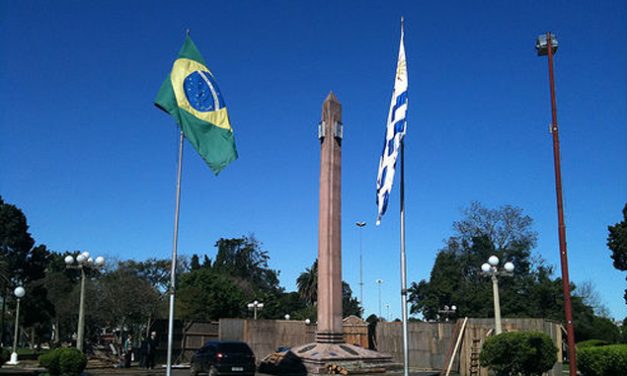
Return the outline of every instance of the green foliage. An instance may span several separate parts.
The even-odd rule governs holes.
[[[0,195],[0,254],[7,263],[7,271],[11,271],[12,279],[21,279],[24,275],[24,268],[28,255],[34,244],[34,240],[28,231],[28,226],[26,218],[22,211],[15,206],[4,202]],[[5,283],[8,279],[8,275],[4,275]]]
[[[160,300],[160,295],[157,289],[146,280],[138,276],[130,269],[123,267],[119,267],[118,269],[108,272],[100,278],[97,286],[98,292],[98,298],[92,317],[108,325],[119,326],[128,326],[139,325],[145,323],[147,317],[155,315],[157,311]]]
[[[581,371],[584,376],[624,376],[627,369],[627,345],[608,345],[610,346],[590,347],[578,348],[577,355],[577,368]]]
[[[60,352],[59,357],[59,368],[62,376],[80,376],[82,372],[85,368],[87,364],[87,357],[80,351],[74,348],[62,348],[62,349],[55,350]]]
[[[577,349],[581,349],[589,347],[596,347],[610,345],[611,343],[607,341],[598,339],[589,339],[591,340],[582,341],[577,343],[576,345]]]
[[[304,272],[300,274],[296,281],[299,295],[306,302],[308,306],[313,306],[317,303],[318,271],[318,259],[316,259],[310,268],[306,268]],[[342,289],[343,317],[354,315],[360,317],[364,313],[360,303],[356,298],[352,296],[352,290],[347,282],[342,281]]]
[[[304,299],[307,304],[312,305],[317,302],[317,286],[318,264],[318,259],[316,259],[310,268],[306,268],[305,271],[300,274],[296,281],[298,292],[303,300]]]
[[[48,370],[48,372],[51,376],[60,375],[59,356],[59,352],[60,348],[58,349],[52,350],[45,354],[41,355],[38,359],[40,365]]]
[[[515,264],[514,276],[499,278],[501,312],[504,317],[534,317],[551,319],[564,322],[564,298],[561,278],[552,277],[553,269],[544,265],[541,260],[532,258],[531,251],[536,241],[536,233],[531,229],[532,219],[524,214],[521,209],[506,206],[496,209],[488,209],[474,202],[464,213],[464,219],[454,222],[455,233],[448,240],[446,247],[438,252],[429,280],[411,283],[409,290],[409,300],[411,304],[411,313],[421,313],[426,320],[437,320],[440,308],[456,304],[458,315],[473,317],[493,317],[492,287],[489,279],[481,273],[480,266],[494,253],[502,262],[511,261]],[[616,342],[621,334],[609,319],[595,315],[594,309],[583,301],[594,297],[592,285],[584,285],[578,297],[576,286],[571,284],[571,290],[575,293],[571,299],[575,328],[576,340],[580,341],[593,338]],[[596,301],[599,312],[603,305]]]
[[[11,354],[9,350],[5,348],[0,348],[0,366],[5,363],[10,359],[10,354]]]
[[[235,284],[233,280],[228,276],[210,269],[203,268],[181,275],[177,295],[178,312],[183,319],[190,320],[206,321],[215,320],[221,318],[226,318],[243,317],[247,301],[246,296],[242,288]]]
[[[623,220],[612,226],[608,226],[608,233],[607,243],[608,247],[612,252],[613,265],[617,270],[627,271],[627,204],[624,205],[623,212]],[[625,302],[627,305],[627,288],[624,295]]]
[[[504,206],[497,209],[489,209],[476,202],[464,211],[464,218],[453,223],[455,234],[448,239],[446,247],[438,252],[429,281],[412,282],[410,290],[411,313],[420,313],[428,320],[438,319],[438,311],[445,305],[457,305],[459,315],[478,317],[488,317],[493,315],[492,306],[484,303],[491,301],[491,283],[481,272],[480,267],[493,254],[503,261],[512,261],[516,267],[513,278],[503,278],[499,281],[502,292],[501,309],[505,316],[529,316],[529,311],[536,307],[544,307],[538,304],[530,307],[529,303],[520,297],[545,294],[541,291],[534,291],[535,279],[543,276],[531,274],[531,250],[536,244],[536,233],[531,229],[532,219],[523,214],[522,209],[509,206]],[[553,292],[553,286],[548,286],[544,289]]]
[[[46,368],[51,376],[79,376],[85,368],[87,363],[87,358],[82,352],[74,348],[58,348],[38,357],[40,365]]]
[[[540,376],[545,372],[551,369],[556,361],[558,350],[553,343],[550,337],[543,333],[537,332],[515,332],[513,333],[504,333],[487,339],[482,348],[480,355],[480,362],[483,367],[487,367],[496,372],[498,376],[516,375],[529,376]]]
[[[347,317],[353,315],[361,318],[363,313],[363,309],[360,304],[359,300],[355,297],[352,296],[352,290],[347,282],[342,281],[342,285],[343,317]]]
[[[215,261],[211,267],[216,271],[240,280],[244,288],[252,290],[260,290],[265,291],[276,290],[280,290],[279,285],[278,272],[269,268],[268,264],[269,256],[267,252],[261,249],[261,243],[252,236],[244,236],[240,238],[228,239],[221,238],[215,243],[218,250]]]

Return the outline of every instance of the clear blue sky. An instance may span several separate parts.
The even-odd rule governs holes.
[[[383,304],[390,303],[393,317],[400,316],[398,184],[394,189],[389,210],[380,227],[374,227],[376,171],[392,87],[398,47],[400,15],[405,16],[410,101],[406,154],[407,255],[409,281],[428,278],[437,251],[452,232],[451,224],[474,199],[491,208],[506,204],[519,206],[534,219],[539,238],[536,253],[557,267],[559,262],[550,119],[547,61],[534,53],[535,36],[548,31],[556,32],[560,45],[556,58],[556,81],[571,279],[576,283],[592,281],[613,316],[622,319],[627,313],[623,297],[625,274],[613,269],[606,244],[607,225],[619,222],[627,194],[627,8],[625,1],[493,2],[258,1],[182,2],[134,1],[0,1],[0,195],[26,212],[34,239],[57,251],[84,249],[113,258],[171,257],[178,131],[172,119],[152,106],[153,100],[190,28],[193,38],[217,78],[230,111],[240,158],[215,178],[189,144],[185,144],[179,252],[214,255],[216,239],[254,233],[271,256],[270,266],[280,270],[281,284],[294,290],[296,276],[314,261],[317,251],[319,145],[316,134],[323,98],[333,89],[343,106],[345,133],[343,152],[343,275],[358,296],[358,234],[354,221],[368,221],[364,234],[365,313],[378,313],[376,278],[383,278]]]

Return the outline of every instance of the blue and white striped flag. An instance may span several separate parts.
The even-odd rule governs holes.
[[[406,118],[408,102],[407,92],[408,86],[408,80],[406,60],[404,45],[404,31],[401,27],[401,33],[399,53],[394,88],[387,123],[383,151],[380,159],[377,180],[377,197],[378,213],[376,223],[379,226],[382,216],[385,214],[394,179],[395,166],[400,147],[401,141],[406,132]]]

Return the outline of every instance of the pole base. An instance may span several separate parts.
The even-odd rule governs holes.
[[[10,361],[5,364],[11,365],[15,365],[19,364],[18,359],[18,354],[15,352],[14,352],[11,354]]]
[[[384,374],[388,371],[403,368],[400,364],[394,363],[391,355],[377,352],[348,344],[310,343],[277,353],[272,353],[262,360],[260,367],[260,372],[276,375],[309,376],[333,373],[364,374]]]

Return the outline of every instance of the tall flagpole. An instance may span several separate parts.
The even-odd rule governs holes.
[[[176,280],[176,269],[177,255],[178,233],[179,218],[180,202],[182,168],[184,136],[182,129],[181,128],[179,139],[178,165],[177,174],[176,202],[175,209],[173,247],[171,265],[171,278],[169,291],[170,295],[169,304],[168,335],[167,362],[166,375],[171,376],[172,366],[172,349],[173,341],[174,319],[175,288]]]
[[[404,372],[404,376],[409,376],[408,343],[407,290],[406,264],[405,241],[405,218],[404,195],[404,140],[401,138],[400,149],[401,158],[400,197],[400,226],[401,248],[401,292],[402,314],[403,340],[403,352]]]
[[[400,141],[400,155],[401,159],[400,182],[400,217],[401,265],[401,293],[402,315],[403,339],[403,352],[404,376],[409,376],[408,342],[407,292],[406,260],[405,243],[405,217],[404,194],[404,137],[402,137]],[[402,36],[404,33],[404,17],[401,17],[401,28]]]

